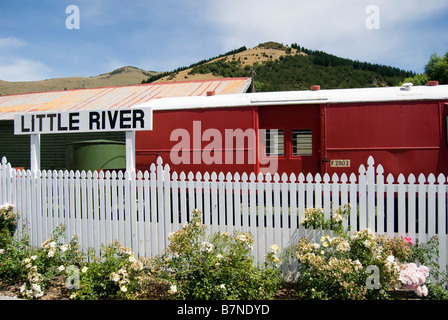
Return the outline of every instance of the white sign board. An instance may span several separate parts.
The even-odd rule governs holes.
[[[131,131],[152,130],[152,110],[149,108],[137,109],[115,109],[88,111],[57,112],[16,114],[14,118],[14,134],[19,135],[69,133],[96,132],[117,131]]]

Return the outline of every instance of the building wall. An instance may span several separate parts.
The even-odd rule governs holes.
[[[4,121],[0,121],[0,133],[1,137],[0,142],[0,157],[6,157],[13,167],[21,167],[30,168],[30,136],[26,135],[16,136],[14,134],[14,120],[6,120]]]
[[[197,172],[240,172],[257,172],[257,139],[256,134],[258,127],[257,113],[254,107],[196,109],[185,110],[155,111],[153,115],[153,131],[136,131],[136,166],[138,170],[149,170],[151,164],[156,162],[157,157],[161,157],[164,164],[169,164],[172,171]],[[240,140],[235,138],[230,134],[239,134],[249,134],[254,133],[250,143],[247,136]],[[231,159],[226,158],[226,150]]]
[[[61,134],[41,135],[41,168],[47,170],[62,170],[66,169],[66,144],[79,141],[95,140],[102,139],[125,142],[125,132],[106,132],[104,133],[93,133]],[[29,135],[14,135],[14,122],[11,120],[0,121],[0,132],[1,136],[0,143],[0,158],[5,156],[10,164],[14,167],[22,167],[26,169],[30,169],[30,139]]]
[[[413,102],[399,102],[352,104],[339,104],[331,105],[326,108],[326,155],[329,161],[337,159],[350,160],[351,164],[350,168],[331,168],[331,162],[327,163],[328,172],[345,173],[357,172],[360,165],[365,163],[370,155],[374,157],[376,164],[381,164],[385,170],[385,175],[391,173],[396,177],[401,173],[408,175],[412,173],[417,176],[421,173],[428,174],[448,173],[448,151],[446,143],[446,126],[445,119],[448,109],[437,101],[415,101]]]

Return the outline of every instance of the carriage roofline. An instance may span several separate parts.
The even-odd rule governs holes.
[[[150,107],[154,110],[198,109],[205,108],[240,107],[272,105],[322,104],[343,103],[354,103],[402,101],[443,100],[448,100],[448,85],[426,86],[413,86],[409,83],[399,87],[362,88],[350,89],[307,90],[299,91],[264,92],[256,93],[230,94],[207,96],[181,97],[154,99],[142,104],[133,106],[139,108]]]

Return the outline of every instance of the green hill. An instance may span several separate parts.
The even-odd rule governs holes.
[[[0,80],[0,95],[35,92],[114,86],[132,85],[142,83],[211,79],[227,77],[253,77],[256,91],[274,91],[307,90],[312,85],[320,85],[322,89],[389,86],[396,86],[405,80],[416,76],[414,72],[402,70],[394,67],[381,65],[338,57],[324,52],[306,49],[294,43],[289,46],[270,41],[249,49],[244,46],[221,55],[197,62],[189,66],[180,67],[173,71],[165,72],[145,71],[131,66],[123,67],[101,75],[89,77],[80,77],[58,78],[36,81],[9,82]]]
[[[110,72],[90,77],[77,77],[55,78],[37,81],[20,81],[12,82],[0,80],[0,95],[4,95],[35,92],[40,92],[75,89],[104,87],[132,85],[140,83],[152,76],[157,74],[158,72],[141,70],[141,69],[130,66],[126,66],[117,69]]]
[[[311,85],[320,85],[323,89],[392,86],[396,86],[405,78],[415,76],[414,72],[402,70],[398,68],[343,58],[320,51],[309,50],[296,44],[287,46],[274,42],[268,42],[251,49],[241,48],[224,55],[186,67],[180,68],[172,72],[163,74],[148,80],[146,82],[193,79],[199,75],[209,75],[209,77],[237,77],[248,76],[253,77],[256,91],[281,91],[309,89]],[[184,77],[179,78],[180,71]]]

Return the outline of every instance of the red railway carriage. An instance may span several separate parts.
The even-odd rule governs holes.
[[[138,170],[147,170],[149,165],[156,162],[157,157],[161,157],[164,163],[168,163],[172,169],[177,171],[224,172],[258,172],[258,161],[253,156],[257,146],[249,142],[249,138],[256,143],[257,137],[247,137],[245,143],[238,147],[235,141],[233,147],[226,146],[225,135],[232,129],[238,129],[243,132],[250,130],[254,132],[253,128],[258,126],[257,111],[255,107],[239,107],[237,108],[226,108],[159,110],[153,110],[153,131],[136,132],[136,166]],[[245,161],[236,162],[237,154],[245,156]],[[231,154],[235,161],[225,160],[226,152]]]
[[[153,131],[136,133],[136,159],[137,169],[144,170],[159,156],[176,171],[195,172],[241,172],[318,173],[357,173],[361,164],[366,164],[369,156],[373,156],[377,164],[382,164],[386,174],[411,174],[448,173],[448,154],[447,133],[448,111],[448,85],[413,87],[407,85],[400,87],[255,93],[201,97],[172,98],[153,100],[138,107],[153,107]]]

